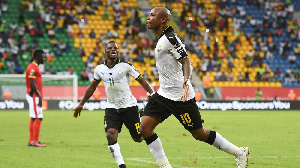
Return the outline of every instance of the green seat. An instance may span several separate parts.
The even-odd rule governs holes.
[[[79,86],[83,86],[84,85],[84,81],[79,81],[78,84]]]
[[[53,85],[59,85],[59,81],[53,81]]]
[[[62,55],[63,57],[67,57],[67,53],[65,52],[63,52]]]
[[[66,70],[64,68],[63,66],[58,66],[57,65],[56,70],[61,72]]]
[[[69,85],[67,86],[72,85],[72,81],[66,81],[65,80],[64,85]]]
[[[0,81],[0,85],[6,85],[10,83],[7,81]],[[7,74],[7,73],[6,72],[6,74]]]
[[[67,55],[69,57],[75,57],[74,53],[72,52],[68,52]]]
[[[67,43],[68,41],[68,39],[65,35],[60,37],[62,38],[60,39],[63,43]]]
[[[50,85],[48,86],[55,85],[55,82],[53,81],[46,81],[42,83],[45,85]]]
[[[68,84],[66,83],[71,81],[69,81],[59,81],[60,85],[64,86]],[[69,84],[72,85],[72,84],[73,83]]]
[[[47,43],[44,43],[44,47],[50,49],[50,51],[52,47],[49,42],[45,42]]]
[[[43,38],[38,38],[39,43],[45,43],[47,41]]]
[[[85,86],[90,85],[90,81],[84,81],[84,85],[87,85]]]
[[[57,64],[58,64],[63,61],[64,61],[64,58],[62,57],[56,57],[56,60],[60,62],[57,62]]]
[[[69,38],[68,40],[70,44],[70,45],[74,44],[74,38]]]
[[[78,77],[79,79],[81,75],[81,71],[74,71],[74,72]]]

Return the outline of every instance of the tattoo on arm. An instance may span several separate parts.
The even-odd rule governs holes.
[[[191,76],[192,72],[192,70],[191,66],[192,66],[190,61],[188,57],[180,61],[182,64],[182,68],[184,79],[184,80],[188,79],[189,80]]]

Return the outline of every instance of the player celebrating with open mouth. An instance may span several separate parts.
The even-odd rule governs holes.
[[[171,18],[171,13],[166,7],[156,7],[151,10],[149,15],[147,18],[147,25],[148,29],[153,29],[159,39],[156,46],[155,51],[156,64],[159,74],[160,87],[157,92],[150,99],[144,110],[143,117],[141,123],[140,131],[144,138],[154,158],[161,168],[169,168],[171,167],[162,147],[162,144],[158,136],[154,131],[157,125],[173,114],[178,119],[185,129],[189,131],[196,140],[205,142],[235,157],[238,168],[245,168],[247,165],[248,157],[250,152],[248,147],[238,147],[224,138],[217,132],[204,128],[201,121],[201,116],[199,112],[198,107],[195,101],[195,94],[190,81],[192,70],[192,66],[184,45],[175,33],[172,27],[168,25]]]
[[[104,64],[99,65],[95,68],[94,73],[94,79],[87,89],[83,98],[80,102],[78,106],[73,110],[75,119],[80,114],[85,102],[92,96],[98,85],[101,81],[103,81],[107,98],[107,106],[105,110],[105,129],[107,137],[108,143],[108,148],[112,156],[118,164],[120,168],[126,168],[123,158],[120,151],[120,147],[117,141],[118,133],[120,134],[123,123],[128,128],[132,138],[136,142],[142,142],[143,138],[139,131],[140,124],[140,120],[138,112],[137,101],[135,97],[132,94],[129,87],[129,75],[135,78],[147,92],[151,95],[153,94],[153,91],[147,81],[146,81],[132,64],[124,62],[120,62],[118,55],[118,46],[114,41],[110,41],[107,45],[105,51],[107,58]]]

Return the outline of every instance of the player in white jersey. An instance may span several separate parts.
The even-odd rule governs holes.
[[[218,133],[204,128],[201,121],[201,116],[195,101],[195,94],[190,81],[192,70],[192,66],[184,45],[177,36],[171,26],[168,26],[171,16],[170,11],[164,7],[156,7],[151,10],[149,15],[147,18],[147,25],[148,29],[153,29],[159,38],[155,50],[156,64],[159,74],[160,87],[157,92],[149,100],[147,105],[146,105],[141,123],[140,131],[144,138],[153,156],[160,167],[167,168],[171,167],[162,147],[162,143],[157,135],[154,131],[155,127],[173,114],[178,119],[185,129],[189,131],[196,140],[205,142],[221,150],[234,156],[238,167],[243,168],[247,166],[248,157],[250,152],[247,146],[240,148],[230,142],[224,138]]]
[[[80,102],[78,106],[74,110],[74,117],[77,118],[83,108],[85,102],[92,96],[98,85],[102,80],[105,86],[105,90],[107,97],[107,106],[105,110],[105,117],[104,119],[105,129],[107,136],[108,144],[108,148],[112,156],[118,164],[120,168],[126,168],[123,158],[120,151],[120,147],[117,142],[118,132],[120,134],[123,123],[128,128],[133,140],[136,142],[142,142],[143,138],[139,132],[140,122],[136,98],[132,94],[130,90],[129,83],[129,75],[135,78],[147,92],[151,95],[154,93],[150,86],[147,82],[135,68],[132,64],[119,61],[118,54],[119,53],[117,44],[113,41],[110,41],[107,45],[105,51],[107,58],[104,64],[99,65],[95,68],[94,73],[94,80],[88,87],[83,98]]]

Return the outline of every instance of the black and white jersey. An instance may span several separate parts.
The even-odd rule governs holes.
[[[107,108],[115,108],[117,109],[130,107],[135,106],[137,105],[137,101],[135,97],[133,96],[129,86],[130,78],[129,80],[129,75],[131,75],[135,80],[139,79],[141,75],[138,71],[132,64],[124,62],[120,62],[118,59],[116,64],[112,67],[107,67],[106,62],[97,66],[94,71],[94,80],[103,81],[107,98]]]
[[[182,95],[184,78],[182,69],[182,65],[179,61],[184,58],[188,56],[186,52],[185,46],[177,36],[171,26],[168,26],[164,31],[158,41],[155,49],[156,65],[159,75],[160,88],[158,89],[157,93],[162,96],[169,99],[176,101],[180,101]],[[189,88],[189,95],[188,100],[194,98],[195,94],[192,86],[189,80],[188,82]]]

